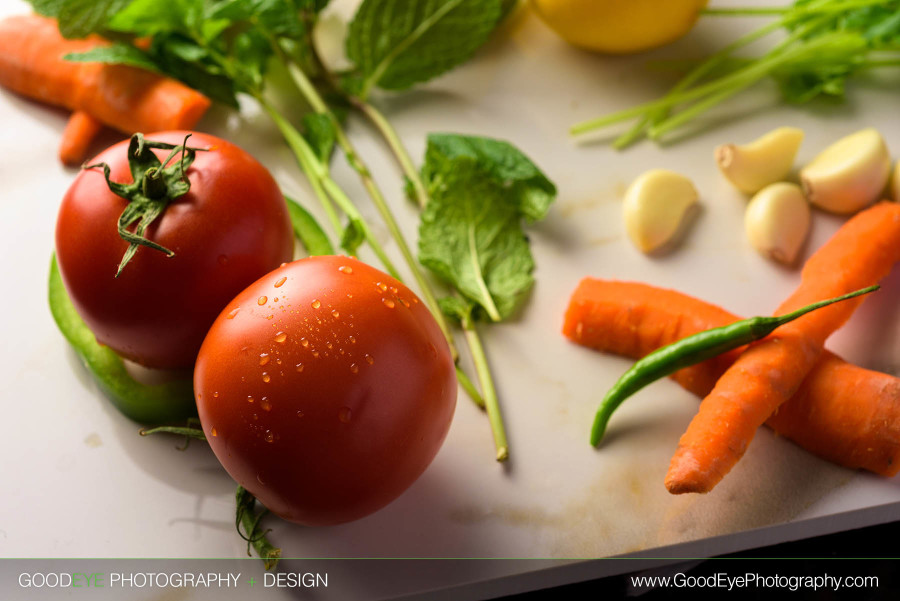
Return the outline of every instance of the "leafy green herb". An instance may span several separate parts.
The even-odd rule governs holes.
[[[709,16],[777,15],[776,21],[740,38],[695,67],[663,98],[573,126],[570,133],[581,134],[631,119],[637,119],[636,125],[613,143],[620,149],[643,137],[658,140],[730,97],[767,77],[775,78],[785,101],[793,103],[804,103],[820,97],[843,99],[849,78],[869,69],[900,66],[900,0],[799,0],[785,9],[710,9],[704,12]],[[763,55],[749,60],[734,60],[736,51],[780,29],[785,29],[788,35]]]
[[[475,325],[476,320],[501,321],[512,316],[533,285],[534,262],[523,225],[544,217],[556,193],[555,187],[525,155],[508,143],[486,138],[445,134],[429,135],[422,174],[429,199],[422,213],[419,234],[419,260],[459,294],[440,300],[442,311],[460,322],[470,347],[494,434],[498,460],[504,460],[508,452],[504,429],[492,376]]]
[[[505,2],[498,0],[364,0],[349,27],[347,42],[347,54],[359,70],[355,95],[365,99],[375,86],[390,90],[402,90],[438,76],[464,62],[488,39],[502,16]]]
[[[156,62],[149,58],[146,53],[129,44],[119,43],[108,46],[100,46],[81,53],[71,53],[64,56],[66,60],[77,62],[98,62],[131,66],[159,73],[160,69]]]
[[[477,306],[494,322],[510,317],[532,284],[534,263],[522,225],[525,220],[534,221],[544,216],[556,193],[555,187],[525,155],[507,143],[485,138],[442,134],[429,136],[423,173],[430,199],[423,212],[419,234],[420,261]],[[464,320],[457,307],[455,318]]]

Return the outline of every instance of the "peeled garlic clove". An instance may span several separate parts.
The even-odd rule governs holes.
[[[728,144],[717,147],[715,151],[715,159],[722,173],[735,187],[746,193],[755,193],[770,184],[784,179],[791,171],[795,157],[804,136],[803,131],[792,127],[780,127],[745,145]]]
[[[637,248],[646,253],[657,249],[673,239],[680,229],[688,210],[697,203],[698,195],[691,181],[682,175],[668,170],[654,169],[639,176],[630,186],[626,192],[623,207],[626,232]]]
[[[764,256],[785,264],[793,264],[808,234],[810,227],[810,208],[800,187],[795,184],[781,182],[767,186],[756,194],[748,204],[745,214],[745,229],[748,239],[753,247]]]
[[[811,203],[827,211],[840,214],[846,214],[856,212],[877,200],[884,190],[890,176],[891,162],[887,147],[880,133],[873,128],[867,128],[843,138],[828,147],[800,172],[801,183],[806,196]]]

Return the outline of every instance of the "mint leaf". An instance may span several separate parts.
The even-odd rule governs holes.
[[[522,226],[523,216],[518,201],[509,193],[510,189],[499,183],[473,157],[461,156],[437,166],[431,197],[422,214],[419,232],[419,258],[423,264],[473,302],[494,322],[510,317],[533,282],[534,262]]]
[[[358,253],[358,249],[365,241],[365,224],[357,217],[349,216],[347,226],[344,228],[340,242],[341,248],[346,251],[348,255],[354,256]]]
[[[507,142],[484,137],[469,136],[442,133],[428,135],[425,165],[422,170],[423,180],[428,186],[440,177],[440,173],[447,170],[447,163],[461,157],[468,157],[476,161],[495,182],[509,189],[509,193],[527,220],[532,222],[542,219],[556,196],[556,187],[531,160],[516,148]]]
[[[67,0],[29,0],[29,3],[37,14],[47,17],[57,17],[60,11],[65,4]]]
[[[500,20],[503,8],[501,0],[364,0],[348,27],[347,54],[365,79],[359,94],[364,99],[375,85],[388,90],[402,90],[438,76],[467,60],[488,38]]]
[[[61,34],[67,38],[83,38],[102,29],[107,23],[111,16],[128,6],[131,0],[62,0],[56,3],[44,1],[40,2],[40,10],[48,11],[55,10]],[[38,6],[34,7],[38,10]]]
[[[336,136],[335,131],[330,119],[327,115],[316,113],[307,113],[302,117],[303,129],[303,136],[315,153],[318,159],[324,164],[328,164],[334,148]]]
[[[132,66],[159,73],[159,67],[153,60],[142,51],[135,47],[127,44],[114,44],[110,46],[97,47],[81,53],[71,53],[64,56],[65,60],[76,62],[97,62]]]
[[[204,4],[202,0],[131,0],[124,10],[119,10],[109,21],[110,29],[129,33],[139,36],[153,36],[162,32],[189,32],[198,29],[203,21],[203,10]]]

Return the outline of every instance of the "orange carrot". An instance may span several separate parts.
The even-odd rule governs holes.
[[[103,127],[102,123],[84,111],[76,110],[71,116],[64,130],[59,150],[59,157],[62,163],[69,166],[76,166],[81,164],[87,154],[91,143]]]
[[[743,455],[756,430],[784,401],[793,396],[822,353],[825,340],[849,318],[863,298],[857,298],[820,309],[782,327],[774,334],[748,348],[718,381],[712,392],[704,399],[697,414],[680,440],[665,480],[666,487],[673,494],[710,491]],[[775,315],[781,315],[811,303],[847,293],[876,283],[888,274],[894,263],[900,260],[900,204],[883,202],[855,215],[810,258],[804,267],[799,287],[779,308]]]
[[[82,111],[99,121],[124,133],[149,132],[171,129],[191,129],[210,106],[210,99],[172,79],[129,66],[63,61],[63,55],[87,50],[108,43],[95,36],[84,40],[65,40],[59,32],[55,21],[34,15],[12,16],[0,21],[0,85],[31,98],[75,111]],[[91,134],[91,129],[82,118],[71,126],[73,134]],[[91,140],[69,139],[64,142],[68,149],[88,148]],[[64,153],[71,160],[74,154],[68,150]]]
[[[792,398],[783,404],[766,422],[774,431],[820,457],[846,467],[864,469],[888,477],[900,473],[900,378],[855,366],[826,351]],[[718,307],[677,292],[638,283],[607,281],[585,278],[571,296],[562,332],[575,343],[594,349],[639,358],[661,347],[702,331],[731,324],[741,318]],[[674,373],[671,377],[686,389],[702,397],[710,393],[718,379],[736,359],[741,351],[734,351]]]

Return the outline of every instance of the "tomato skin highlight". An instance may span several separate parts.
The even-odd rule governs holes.
[[[114,277],[128,244],[117,234],[117,221],[128,202],[110,191],[100,168],[79,172],[62,201],[56,226],[56,247],[61,277],[77,311],[99,341],[120,355],[148,367],[174,369],[191,367],[209,326],[228,301],[252,281],[293,257],[293,235],[284,200],[274,179],[262,165],[239,147],[210,135],[194,132],[187,144],[208,151],[198,151],[194,162],[186,173],[192,187],[188,193],[169,204],[162,216],[147,229],[147,237],[176,253],[171,257],[148,247],[140,247],[118,277]],[[113,182],[132,182],[126,155],[128,140],[110,147],[91,161],[109,163]],[[147,134],[145,139],[181,144],[188,132],[173,131]],[[162,161],[167,151],[155,151]]]
[[[333,525],[361,518],[385,506],[409,487],[431,463],[448,432],[456,402],[457,388],[454,366],[448,345],[431,313],[406,286],[374,268],[348,257],[320,256],[295,261],[266,275],[237,296],[215,321],[200,351],[194,373],[194,387],[201,422],[211,448],[232,477],[274,513],[287,520],[309,526]]]

